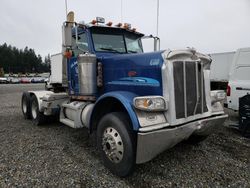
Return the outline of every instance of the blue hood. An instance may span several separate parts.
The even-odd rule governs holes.
[[[136,54],[126,54],[109,56],[103,57],[102,54],[97,55],[98,59],[103,65],[104,89],[99,92],[104,93],[114,91],[129,91],[136,94],[140,96],[151,95],[162,95],[162,81],[161,68],[163,64],[164,60],[163,61],[162,55],[163,51],[157,51],[159,52]]]

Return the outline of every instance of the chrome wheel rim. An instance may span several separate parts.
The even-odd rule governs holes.
[[[108,158],[108,159],[114,163],[118,163],[122,160],[124,152],[124,148],[122,139],[118,131],[115,129],[111,127],[109,127],[104,130],[102,140],[102,146],[103,150]]]
[[[33,101],[32,104],[32,115],[33,119],[36,119],[37,115],[37,107],[38,109],[37,103]]]
[[[23,98],[22,107],[24,113],[27,113],[27,99],[25,98]]]

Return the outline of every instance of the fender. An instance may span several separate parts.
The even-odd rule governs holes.
[[[45,96],[47,94],[53,94],[53,92],[51,91],[31,91],[27,92],[30,93],[30,96],[35,95],[37,99],[39,107],[39,111],[41,112],[42,110],[41,105],[43,96]]]
[[[94,108],[91,115],[90,130],[92,129],[94,117],[95,112],[98,108],[99,104],[104,100],[108,98],[112,98],[118,100],[123,106],[126,110],[132,123],[133,130],[135,131],[139,130],[139,123],[135,111],[134,113],[133,105],[133,101],[134,97],[137,97],[137,95],[133,93],[129,92],[121,91],[116,91],[112,92],[109,92],[103,95],[99,98],[95,104]]]

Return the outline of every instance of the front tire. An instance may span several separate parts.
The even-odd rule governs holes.
[[[120,112],[114,112],[104,116],[100,121],[97,128],[97,145],[102,157],[105,166],[114,174],[120,177],[125,177],[132,173],[135,165],[135,139],[134,134],[129,124],[129,118],[124,113]]]
[[[42,125],[45,121],[45,117],[39,110],[38,100],[37,99],[35,95],[34,94],[31,98],[31,105],[30,103],[31,109],[31,115],[33,122],[33,124],[38,125]]]

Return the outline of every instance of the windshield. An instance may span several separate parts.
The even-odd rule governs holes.
[[[125,32],[122,30],[108,28],[92,28],[92,35],[95,51],[102,52],[124,53],[141,53],[142,51],[142,47],[140,39],[141,36],[127,32]]]
[[[140,38],[137,37],[132,35],[125,35],[125,39],[128,53],[140,53],[144,52],[142,51],[142,47]]]

